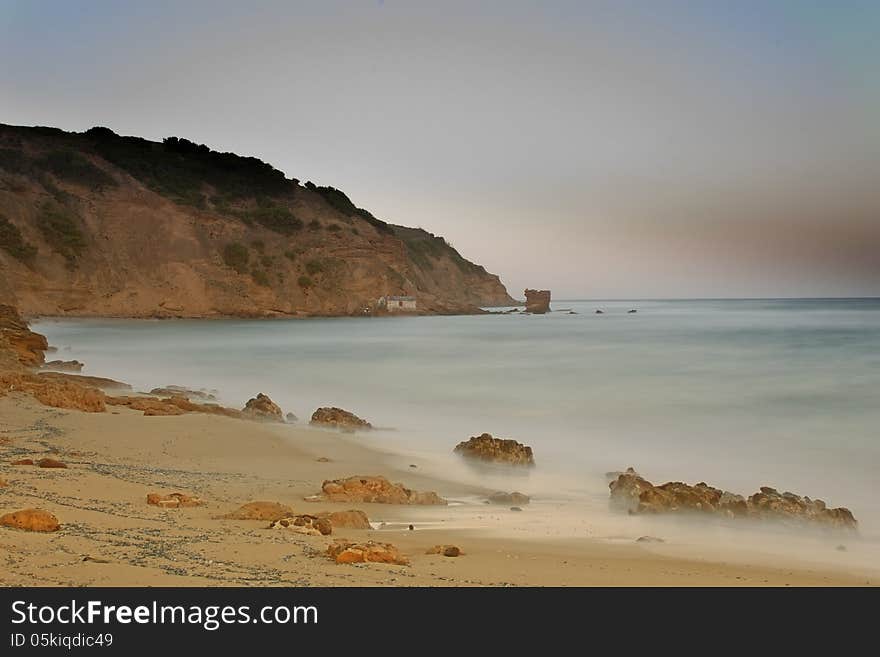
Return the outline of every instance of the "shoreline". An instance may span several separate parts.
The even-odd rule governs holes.
[[[28,322],[43,321],[88,320],[127,320],[150,321],[185,320],[252,320],[257,321],[295,319],[352,319],[434,317],[463,316],[477,316],[499,314],[485,308],[515,308],[524,307],[525,303],[500,306],[477,306],[446,311],[383,312],[359,313],[311,313],[304,311],[283,311],[279,310],[264,314],[213,314],[193,315],[179,314],[135,315],[95,314],[65,314],[61,315],[34,313],[21,313]]]
[[[418,490],[434,490],[453,499],[479,496],[481,489],[416,470],[391,466],[395,454],[357,443],[357,437],[298,425],[274,425],[196,413],[167,417],[145,417],[128,409],[115,407],[106,413],[82,413],[43,406],[29,397],[11,394],[0,401],[0,476],[8,485],[0,490],[3,511],[35,506],[54,512],[63,526],[57,533],[41,534],[3,529],[0,542],[8,554],[8,567],[0,576],[0,585],[279,585],[330,586],[417,585],[421,586],[702,585],[878,585],[878,573],[847,570],[794,560],[762,559],[750,564],[748,554],[718,553],[714,559],[675,544],[638,544],[631,537],[541,536],[527,529],[536,517],[553,522],[558,504],[537,502],[514,514],[504,507],[459,504],[437,507],[403,505],[306,502],[303,498],[320,490],[321,481],[360,474],[382,475]],[[296,514],[359,508],[368,514],[373,530],[338,529],[329,537],[307,536],[268,527],[266,521],[234,521],[215,518],[253,500],[272,500],[291,506]],[[410,560],[408,567],[377,564],[339,565],[323,556],[327,545],[336,537],[394,543]],[[145,503],[150,492],[195,494],[206,502],[203,507],[164,510]],[[67,470],[9,465],[13,459],[49,455],[67,462]],[[455,559],[423,553],[434,544],[457,544],[465,554]]]

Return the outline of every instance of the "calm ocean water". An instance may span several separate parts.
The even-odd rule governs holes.
[[[554,309],[572,308],[577,314],[355,319],[179,321],[43,320],[34,325],[59,349],[58,358],[84,360],[87,373],[121,379],[144,391],[167,383],[218,390],[221,401],[237,406],[260,391],[305,420],[318,405],[339,405],[394,431],[380,431],[362,439],[443,463],[455,443],[484,431],[532,444],[543,478],[532,481],[532,488],[558,486],[568,492],[607,496],[603,472],[633,465],[655,482],[671,479],[706,482],[747,494],[764,484],[825,499],[829,504],[850,506],[869,536],[880,530],[880,300],[554,301]]]

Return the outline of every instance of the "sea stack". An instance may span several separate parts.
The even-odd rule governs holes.
[[[550,290],[542,290],[526,289],[524,293],[526,300],[526,312],[537,314],[543,314],[550,311],[550,304],[551,294]]]

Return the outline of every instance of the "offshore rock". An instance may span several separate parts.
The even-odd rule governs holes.
[[[332,427],[342,429],[369,429],[373,427],[370,423],[348,411],[335,407],[321,407],[316,410],[311,417],[310,424],[319,426]]]
[[[241,413],[243,417],[256,420],[278,422],[284,422],[284,417],[281,408],[276,404],[266,395],[262,393],[258,393],[257,397],[249,399]]]
[[[550,290],[542,290],[526,289],[524,293],[526,300],[526,312],[537,314],[543,314],[550,311],[550,306],[551,294]]]
[[[473,437],[460,443],[454,448],[454,452],[465,457],[484,461],[514,465],[533,466],[534,462],[532,448],[514,440],[494,438],[491,434],[484,433],[479,436]]]

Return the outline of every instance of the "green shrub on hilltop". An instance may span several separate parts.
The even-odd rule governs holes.
[[[442,237],[420,229],[413,229],[398,227],[396,234],[403,241],[410,259],[423,269],[433,269],[435,260],[447,257],[464,273],[477,273],[484,269],[466,260]]]
[[[302,288],[306,289],[310,288],[314,285],[313,281],[310,277],[303,275],[298,278],[298,285]]]
[[[52,174],[56,179],[94,190],[117,186],[117,182],[111,175],[95,165],[78,152],[71,150],[53,150],[33,159],[21,150],[2,148],[0,152],[0,168],[8,172],[26,176],[39,182],[54,196],[58,197],[60,192],[47,174]]]
[[[317,193],[332,207],[345,217],[356,216],[360,217],[368,222],[381,232],[393,234],[393,228],[385,222],[378,219],[368,211],[364,209],[356,207],[345,193],[333,187],[325,186],[317,186],[309,180],[305,185],[306,188]]]
[[[69,266],[74,266],[76,259],[80,256],[87,246],[85,238],[78,225],[78,217],[70,208],[53,202],[46,202],[41,207],[37,217],[36,225],[49,245],[66,259]]]
[[[229,243],[224,247],[222,255],[224,263],[240,274],[244,274],[248,271],[250,259],[250,253],[245,245],[238,243]]]
[[[209,185],[223,195],[223,203],[237,199],[276,197],[292,193],[299,183],[294,179],[287,179],[281,171],[254,157],[243,157],[232,153],[215,151],[203,144],[199,144],[177,137],[167,137],[161,144],[136,137],[122,137],[105,128],[97,127],[86,131],[85,135],[94,145],[95,150],[107,160],[120,167],[158,193],[185,204],[198,203],[204,186]]]
[[[0,248],[7,252],[11,256],[28,265],[33,264],[37,251],[36,247],[26,242],[17,226],[8,221],[4,216],[0,215]]]
[[[93,164],[79,153],[69,150],[57,150],[49,152],[33,161],[34,166],[51,173],[61,180],[92,189],[100,189],[117,185],[114,178],[104,171]]]

